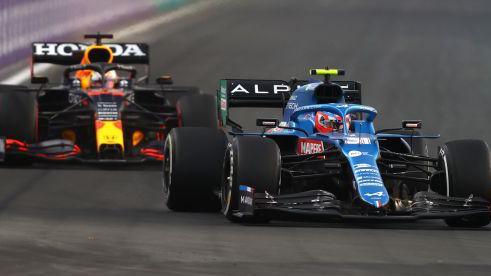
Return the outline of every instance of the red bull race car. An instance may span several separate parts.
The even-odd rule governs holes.
[[[102,43],[101,39],[110,39],[112,35],[85,35],[85,39],[96,39],[95,43],[91,45],[80,43],[33,43],[31,82],[41,87],[29,88],[25,86],[0,85],[0,162],[23,164],[38,160],[74,160],[86,162],[107,162],[138,163],[146,161],[159,161],[163,159],[163,144],[168,133],[174,126],[217,127],[217,113],[215,96],[200,94],[199,88],[173,86],[171,76],[159,77],[154,85],[149,84],[149,46],[141,43]],[[48,78],[36,76],[33,69],[36,63],[47,63],[65,66],[61,84],[49,84]],[[145,72],[139,77],[136,65],[142,67]]]

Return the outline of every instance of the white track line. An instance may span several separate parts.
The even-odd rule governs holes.
[[[124,28],[120,30],[115,31],[114,35],[118,40],[127,38],[134,35],[143,33],[159,26],[165,23],[169,23],[176,20],[199,12],[226,0],[210,0],[208,1],[201,1],[179,8],[176,10],[144,21]],[[27,82],[30,78],[30,68],[28,67],[20,70],[16,73],[1,81],[2,84],[21,84]],[[36,72],[42,72],[54,67],[50,64],[40,64],[36,66]]]

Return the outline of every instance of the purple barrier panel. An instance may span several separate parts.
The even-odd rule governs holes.
[[[58,40],[64,38],[81,36],[83,31],[94,32],[105,26],[147,16],[156,12],[155,1],[151,0],[83,0],[39,0],[35,1],[23,0],[0,0],[0,68],[10,64],[29,54],[31,42],[36,41]]]

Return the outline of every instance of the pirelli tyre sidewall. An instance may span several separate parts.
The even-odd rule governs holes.
[[[255,193],[262,193],[267,192],[276,196],[279,193],[281,169],[281,158],[280,151],[276,143],[272,140],[267,138],[256,136],[237,136],[232,139],[227,148],[224,163],[224,173],[222,187],[221,191],[222,195],[222,213],[230,220],[236,222],[265,222],[269,219],[262,217],[238,217],[233,214],[238,210],[240,197],[239,192],[239,185],[245,185],[253,188]]]
[[[491,201],[491,181],[490,162],[489,147],[483,140],[470,140],[458,140],[445,143],[440,149],[439,153],[441,168],[445,173],[445,179],[443,184],[448,196],[466,198],[472,195],[474,197],[481,197]],[[446,220],[447,224],[451,226],[466,227],[480,227],[489,224],[489,214],[482,216],[466,218],[455,218]]]
[[[177,211],[220,211],[220,202],[214,191],[219,190],[220,184],[222,180],[222,169],[223,159],[227,142],[227,138],[224,132],[220,129],[208,128],[174,128],[167,137],[164,149],[163,176],[163,185],[165,201],[168,208]]]

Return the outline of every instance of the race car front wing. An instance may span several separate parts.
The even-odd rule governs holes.
[[[36,160],[61,161],[76,161],[86,163],[142,163],[148,161],[162,161],[164,156],[162,149],[154,147],[143,148],[139,149],[135,157],[122,159],[112,159],[86,158],[83,154],[79,146],[68,140],[59,139],[51,140],[30,144],[17,140],[0,137],[0,162],[4,162],[10,156],[19,156],[25,158],[30,158]]]
[[[239,191],[240,195],[239,208],[234,214],[239,217],[260,215],[271,219],[297,221],[321,221],[346,220],[379,220],[412,221],[422,219],[442,219],[456,217],[490,216],[490,203],[482,198],[470,196],[466,198],[446,197],[430,191],[419,192],[404,206],[393,201],[391,205],[397,204],[398,208],[376,208],[355,204],[348,204],[339,200],[332,194],[323,190],[315,190],[292,194],[274,196],[267,193],[254,193],[254,189],[241,185]]]

